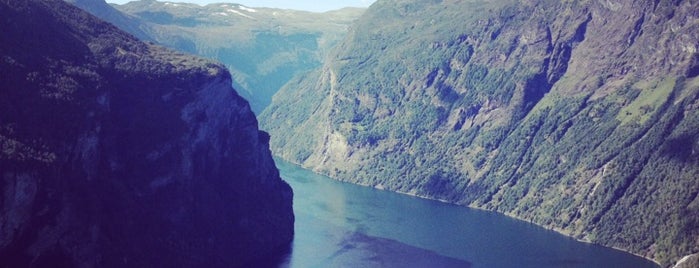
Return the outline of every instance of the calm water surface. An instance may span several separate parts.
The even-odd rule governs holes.
[[[657,267],[654,263],[639,257],[609,248],[578,242],[570,238],[529,223],[517,220],[495,213],[442,203],[336,181],[290,164],[279,159],[275,159],[283,177],[294,189],[294,211],[296,216],[295,237],[290,255],[283,261],[282,267],[634,267]]]

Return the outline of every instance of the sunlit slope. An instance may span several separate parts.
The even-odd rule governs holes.
[[[278,156],[342,180],[503,212],[595,243],[622,248],[668,265],[688,254],[699,251],[699,151],[699,100],[699,73],[697,5],[691,1],[477,1],[379,0],[362,16],[320,69],[287,84],[261,116],[262,127],[272,133],[272,149]]]

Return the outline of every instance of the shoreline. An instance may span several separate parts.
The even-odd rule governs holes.
[[[369,185],[359,184],[355,184],[358,185],[374,188],[379,190],[393,192],[397,193],[427,200],[435,201],[447,204],[459,206],[466,207],[473,209],[495,213],[514,219],[532,224],[547,230],[553,231],[557,233],[580,242],[600,246],[617,250],[648,260],[655,264],[659,267],[663,267],[660,263],[655,260],[646,257],[639,254],[634,253],[622,248],[612,246],[608,246],[593,242],[589,240],[584,240],[576,238],[568,233],[558,228],[548,228],[529,220],[506,213],[501,212],[487,209],[480,207],[470,205],[466,206],[453,203],[442,199],[438,199],[425,196],[421,196],[413,193],[408,193],[404,192],[381,189],[376,188]],[[333,179],[332,177],[322,174],[320,174]]]
[[[446,200],[433,198],[425,196],[421,196],[416,194],[399,191],[385,190],[387,189],[373,187],[370,185],[352,183],[358,185],[373,188],[378,190],[387,191],[410,196],[427,200],[435,201],[447,204],[470,208],[473,209],[495,213],[514,219],[532,224],[547,230],[553,231],[557,233],[580,242],[600,246],[617,250],[645,259],[654,263],[659,267],[663,267],[660,263],[655,260],[646,257],[639,254],[634,253],[622,248],[612,246],[608,246],[593,242],[594,241],[580,239],[576,238],[568,233],[558,228],[550,228],[541,225],[529,220],[506,213],[501,212],[487,209],[480,207],[470,205],[466,206],[453,203]],[[332,177],[322,174],[315,172],[318,174],[334,179]]]
[[[315,170],[309,169],[304,167],[299,163],[285,159],[279,155],[274,155],[275,158],[278,158],[286,162],[310,171],[316,174],[324,176],[337,181],[372,188],[377,190],[391,192],[414,197],[422,199],[440,202],[446,204],[458,206],[500,214],[513,219],[526,222],[557,233],[580,242],[600,246],[617,250],[642,258],[651,262],[662,268],[663,266],[657,261],[629,251],[625,249],[613,246],[608,246],[593,242],[589,240],[578,239],[566,232],[557,228],[550,228],[541,225],[529,220],[506,213],[487,209],[471,205],[462,205],[447,201],[448,200],[434,198],[426,196],[424,196],[409,192],[397,191],[386,189],[381,185],[375,185],[377,186],[361,183],[355,183],[341,180],[319,172]]]

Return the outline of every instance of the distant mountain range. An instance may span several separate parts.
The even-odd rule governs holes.
[[[231,88],[231,75],[221,64],[140,41],[113,26],[71,5],[55,0],[0,1],[0,129],[0,267],[238,267],[269,260],[289,250],[294,232],[291,188],[280,178],[269,149],[269,134],[260,131],[249,104]],[[119,13],[105,13],[120,19]]]
[[[623,249],[655,260],[666,267],[688,254],[699,252],[699,39],[698,6],[696,1],[562,1],[546,0],[524,1],[467,1],[379,0],[366,11],[320,68],[288,84],[275,96],[274,101],[260,116],[262,127],[272,134],[272,151],[284,158],[340,180],[496,211],[550,228],[583,240]]]
[[[103,0],[67,0],[99,17],[112,23],[142,39],[152,41],[179,50],[219,60],[230,69],[234,79],[234,86],[242,96],[248,100],[256,113],[261,112],[271,101],[272,97],[282,86],[295,77],[321,66],[324,57],[333,46],[342,39],[350,26],[365,10],[361,8],[350,8],[322,13],[278,9],[262,8],[253,9],[239,4],[211,4],[204,6],[192,4],[161,2],[150,0],[135,1],[124,5],[109,5]]]

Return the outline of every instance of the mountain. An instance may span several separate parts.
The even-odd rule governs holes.
[[[699,27],[696,1],[570,1],[536,0],[455,1],[379,0],[364,13],[322,67],[288,83],[274,98],[273,103],[260,116],[262,128],[272,133],[271,150],[285,159],[341,180],[494,211],[527,220],[585,241],[620,248],[653,259],[665,266],[689,254],[699,252],[699,83]]]
[[[293,235],[292,190],[279,176],[269,149],[269,135],[258,130],[257,122],[247,102],[235,93],[231,85],[231,76],[221,64],[138,41],[133,37],[65,2],[56,0],[23,0],[19,1],[0,1],[0,73],[0,164],[0,267],[236,267],[262,258],[266,260],[289,248]]]
[[[154,41],[144,30],[141,22],[137,18],[130,16],[124,14],[108,4],[103,0],[63,0],[87,11],[101,19],[112,24],[144,41]]]
[[[323,59],[331,47],[343,38],[352,22],[362,14],[365,9],[357,8],[348,8],[322,13],[266,8],[252,8],[237,4],[211,4],[204,6],[193,4],[162,2],[151,0],[134,1],[123,5],[110,6],[102,0],[69,0],[86,10],[145,40],[151,40],[171,48],[219,60],[231,70],[234,78],[234,86],[244,98],[251,102],[252,110],[259,114],[271,101],[272,96],[285,84],[294,77],[321,66]],[[128,16],[129,20],[114,19]],[[141,31],[145,33],[146,37],[142,37]],[[115,10],[120,16],[113,15]]]

